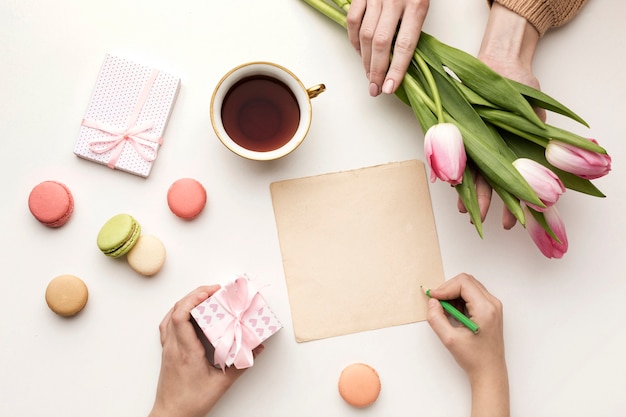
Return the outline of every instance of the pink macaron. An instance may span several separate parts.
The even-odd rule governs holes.
[[[207,194],[205,189],[201,183],[194,179],[190,178],[183,178],[174,182],[170,187],[167,194],[167,200],[169,208],[178,217],[189,220],[195,218],[201,213],[205,206],[207,201]]]
[[[31,212],[36,219],[43,224],[49,227],[55,228],[63,226],[70,218],[74,209],[74,200],[72,194],[67,186],[57,181],[44,181],[33,188],[29,196],[28,205]]]

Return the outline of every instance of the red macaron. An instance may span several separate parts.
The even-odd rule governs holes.
[[[55,228],[63,226],[70,218],[74,209],[74,200],[72,194],[67,186],[57,181],[44,181],[33,188],[29,196],[28,203],[29,208],[33,216],[41,223],[49,227]]]
[[[205,206],[207,201],[207,194],[205,189],[201,183],[194,179],[190,178],[183,178],[174,182],[170,187],[167,194],[167,200],[169,208],[175,215],[183,219],[189,220],[195,218],[201,213]]]

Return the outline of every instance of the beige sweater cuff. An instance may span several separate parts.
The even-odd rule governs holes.
[[[561,26],[571,20],[580,10],[587,0],[537,0],[533,1],[523,0],[497,0],[498,3],[524,17],[534,26],[542,37],[549,28]],[[488,0],[490,6],[494,0]]]

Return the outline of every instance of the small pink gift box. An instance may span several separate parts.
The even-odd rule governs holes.
[[[101,68],[91,100],[81,124],[78,138],[75,144],[74,152],[77,156],[116,169],[122,170],[145,178],[149,176],[151,169],[163,140],[162,136],[165,129],[180,87],[180,78],[163,72],[113,55],[107,54]]]
[[[259,292],[259,287],[244,275],[239,277],[219,290],[191,311],[191,315],[214,349],[213,364],[223,369],[232,365],[239,369],[247,368],[253,365],[254,359],[251,351],[283,327]]]

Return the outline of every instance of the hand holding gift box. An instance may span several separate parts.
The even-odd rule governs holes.
[[[162,137],[180,86],[179,78],[161,71],[111,55],[106,55],[89,105],[81,126],[74,150],[76,155],[85,159],[144,177],[148,177],[159,148],[163,141]]]
[[[283,327],[259,292],[260,288],[244,274],[218,291],[191,311],[192,316],[215,350],[213,363],[223,369],[228,366],[234,365],[237,369],[243,369],[252,366],[254,361],[252,350]]]

